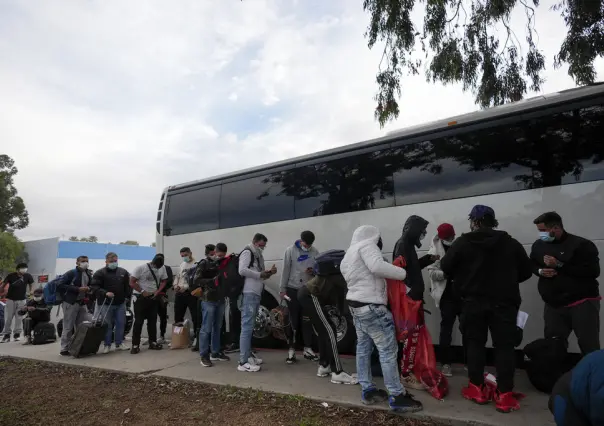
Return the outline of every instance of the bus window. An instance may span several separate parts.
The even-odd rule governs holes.
[[[218,229],[220,185],[205,188],[195,189],[187,192],[174,194],[169,194],[165,221],[164,232],[167,235],[174,235]]]

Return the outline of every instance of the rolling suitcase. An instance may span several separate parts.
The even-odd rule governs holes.
[[[107,328],[105,321],[109,309],[106,310],[104,318],[100,322],[99,319],[102,308],[98,312],[97,319],[93,318],[91,322],[84,322],[77,327],[70,343],[69,350],[70,355],[76,358],[97,353],[101,344],[104,340],[106,334]],[[113,301],[113,299],[109,304],[110,307]]]

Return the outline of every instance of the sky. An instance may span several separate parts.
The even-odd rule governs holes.
[[[376,72],[382,51],[368,49],[364,34],[368,21],[360,0],[228,0],[180,0],[174,3],[160,0],[57,0],[37,2],[26,0],[1,0],[0,5],[0,152],[12,156],[20,172],[14,181],[29,210],[30,226],[17,234],[23,239],[96,235],[101,241],[136,240],[147,246],[155,240],[155,216],[163,187],[383,136],[388,131],[477,110],[472,93],[463,93],[460,86],[427,83],[423,75],[403,78],[400,119],[382,129],[373,117]],[[553,69],[553,58],[566,32],[561,16],[542,5],[537,14],[539,45],[547,59],[543,93],[575,87],[565,68]],[[522,15],[516,11],[517,33],[523,39]],[[597,61],[600,79],[604,76],[604,62]]]

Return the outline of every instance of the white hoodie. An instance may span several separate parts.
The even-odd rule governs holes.
[[[406,271],[389,263],[383,259],[382,253],[377,244],[380,238],[380,234],[378,228],[368,225],[362,225],[354,231],[351,244],[340,265],[340,269],[347,283],[348,289],[347,300],[373,304],[387,304],[387,290],[385,278],[403,281],[406,277]]]
[[[440,301],[446,287],[447,279],[440,267],[441,260],[445,255],[445,251],[441,239],[436,235],[432,241],[428,254],[433,255],[440,256],[440,259],[435,261],[435,262],[427,267],[427,269],[431,283],[431,288],[430,293],[435,302],[436,307],[439,307]]]

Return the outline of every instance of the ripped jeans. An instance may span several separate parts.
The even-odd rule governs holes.
[[[395,326],[391,312],[383,305],[369,305],[358,308],[350,307],[357,334],[356,362],[358,378],[363,391],[376,386],[372,383],[371,364],[371,356],[374,343],[377,347],[385,385],[390,396],[397,396],[406,392],[401,382],[397,364],[398,354],[398,346],[396,340]]]

